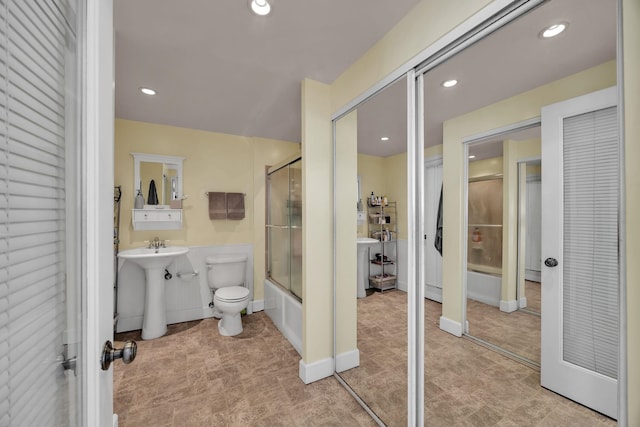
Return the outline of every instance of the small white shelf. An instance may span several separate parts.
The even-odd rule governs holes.
[[[134,230],[165,230],[182,229],[182,209],[132,209],[132,222]]]

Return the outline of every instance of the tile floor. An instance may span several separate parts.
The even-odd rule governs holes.
[[[540,353],[541,347],[541,317],[526,311],[515,311],[510,313],[502,312],[499,308],[468,299],[467,304],[467,319],[469,323],[469,334],[537,363],[539,366],[541,357]],[[527,291],[528,309],[540,311],[540,284],[527,281]]]
[[[614,421],[539,386],[539,372],[465,339],[457,338],[440,330],[438,326],[441,313],[441,304],[425,299],[425,422],[427,426],[447,426],[615,426]],[[399,290],[382,294],[377,293],[358,301],[358,346],[360,350],[360,367],[340,374],[388,426],[406,426],[406,348],[406,294]]]
[[[306,386],[298,378],[299,355],[275,327],[263,311],[243,318],[244,332],[236,337],[220,337],[217,328],[217,319],[207,319],[168,326],[168,335],[149,341],[140,340],[140,331],[116,334],[117,345],[131,338],[138,342],[138,355],[133,363],[125,365],[118,361],[114,364],[114,411],[118,414],[120,427],[222,426],[376,426],[374,422],[333,376]]]
[[[130,338],[138,341],[138,356],[131,365],[123,365],[119,360],[114,367],[114,407],[122,427],[133,426],[375,426],[375,424],[333,377],[305,386],[298,378],[299,355],[279,333],[263,311],[243,318],[245,330],[238,337],[220,337],[217,331],[217,319],[207,319],[170,326],[166,336],[150,341],[140,341],[139,331],[117,334],[117,344]],[[439,330],[440,304],[426,300],[425,373],[425,408],[426,426],[613,426],[616,422],[539,387],[539,374],[533,370],[464,339],[460,339]],[[406,295],[398,290],[381,294],[377,293],[358,301],[361,366],[342,375],[389,426],[406,426]]]

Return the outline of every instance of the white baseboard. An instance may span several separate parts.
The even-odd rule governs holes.
[[[440,288],[436,286],[429,285],[425,285],[425,298],[441,303],[442,303],[442,288]]]
[[[355,349],[350,351],[339,354],[336,357],[336,372],[342,372],[359,366],[359,350]]]
[[[439,325],[440,329],[458,337],[461,337],[463,332],[462,326],[463,325],[459,322],[454,321],[441,315]]]
[[[252,312],[264,311],[264,300],[254,300],[251,305],[252,307]]]
[[[521,297],[518,302],[519,308],[526,308],[527,306],[527,298],[525,297]]]
[[[333,375],[333,358],[327,358],[308,364],[303,361],[305,360],[300,360],[299,365],[299,377],[306,385],[311,383]]]
[[[507,301],[501,300],[500,303],[500,311],[510,313],[516,311],[518,308],[518,301],[516,300],[511,300]]]

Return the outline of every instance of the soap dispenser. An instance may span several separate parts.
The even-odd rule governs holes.
[[[140,189],[138,189],[138,192],[134,200],[134,209],[143,209],[144,207],[144,197],[142,194]]]

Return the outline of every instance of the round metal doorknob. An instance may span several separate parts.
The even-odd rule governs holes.
[[[557,259],[553,258],[547,258],[544,262],[544,264],[548,267],[555,267],[559,264],[558,263]]]
[[[136,342],[131,340],[127,341],[121,349],[115,349],[109,340],[104,344],[101,360],[101,364],[102,370],[108,370],[112,362],[117,359],[122,359],[124,364],[130,363],[136,358],[137,346]]]

